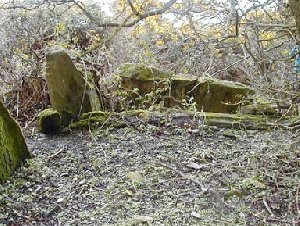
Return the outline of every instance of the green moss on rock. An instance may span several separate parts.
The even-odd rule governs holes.
[[[255,103],[257,104],[253,104],[242,106],[240,112],[243,114],[262,115],[274,115],[278,114],[278,110],[277,106],[272,104],[273,103]]]
[[[117,128],[124,127],[136,122],[142,122],[157,125],[163,125],[165,122],[182,127],[188,122],[197,122],[204,125],[215,126],[223,128],[244,129],[257,129],[266,130],[280,127],[285,128],[290,128],[300,124],[300,116],[287,117],[289,116],[282,117],[278,117],[259,115],[235,114],[221,113],[201,112],[173,109],[167,109],[167,111],[161,112],[162,111],[139,110],[135,110],[125,111],[118,113],[93,112],[82,115],[81,119],[77,122],[70,124],[70,128],[73,130],[78,129],[86,129],[93,128],[93,129],[110,127]]]
[[[80,120],[91,119],[89,118],[96,117],[103,117],[107,118],[111,115],[110,114],[109,112],[98,111],[95,111],[91,112],[85,113],[81,115]]]
[[[132,90],[138,90],[140,103],[143,103],[142,98],[146,99],[147,95],[154,91],[155,95],[151,104],[159,103],[162,100],[164,100],[165,106],[170,108],[179,106],[180,107],[186,105],[183,100],[191,104],[191,100],[195,102],[195,106],[199,111],[225,113],[234,113],[239,106],[241,101],[247,96],[255,93],[252,89],[245,85],[240,83],[210,78],[198,78],[195,76],[187,74],[179,74],[173,75],[152,67],[148,67],[144,65],[136,64],[125,64],[118,69],[115,76],[120,79],[121,88],[129,91]],[[132,98],[132,102],[136,103],[135,99],[135,95],[131,96],[128,99]]]
[[[50,108],[51,109],[46,109],[39,113],[38,118],[38,123],[39,129],[42,133],[49,134],[55,134],[59,132],[61,128],[61,117],[59,112]]]
[[[264,129],[273,128],[275,124],[276,124],[274,119],[260,115],[235,114],[219,113],[206,112],[203,116],[204,118],[204,123],[208,125],[211,125],[225,128],[246,129]]]
[[[83,129],[94,128],[94,127],[107,125],[109,124],[108,120],[110,116],[110,113],[98,111],[94,112],[92,112],[86,113],[81,116],[79,121],[75,122],[70,124],[69,127],[72,130],[79,129]]]
[[[56,51],[46,54],[46,78],[49,91],[50,99],[52,107],[60,113],[62,118],[62,125],[68,125],[74,118],[76,121],[81,113],[93,111],[100,110],[100,101],[97,94],[95,86],[90,83],[88,78],[84,78],[83,74],[79,71],[76,68],[68,54],[63,51]]]
[[[119,75],[123,78],[131,79],[135,79],[145,81],[149,80],[151,81],[164,79],[168,79],[170,78],[170,74],[154,67],[148,66],[141,64],[136,64],[126,63],[128,64],[124,64],[118,68],[117,73]]]
[[[121,80],[121,87],[127,90],[134,90],[138,87],[138,92],[141,96],[154,91],[159,88],[164,88],[166,83],[168,82],[171,76],[169,73],[165,72],[154,67],[149,67],[142,64],[123,64],[116,72],[115,76]]]
[[[31,157],[30,153],[25,142],[25,140],[20,128],[15,120],[11,117],[9,113],[2,103],[0,101],[0,183],[6,180],[26,159]]]
[[[171,88],[170,93],[172,98],[170,98],[171,102],[168,103],[168,107],[172,107],[176,106],[176,104],[181,102],[183,100],[188,100],[192,97],[194,98],[196,94],[194,88],[196,87],[197,81],[197,77],[189,74],[176,74],[178,75],[174,75],[171,79]]]
[[[237,82],[233,82],[229,81],[216,79],[212,78],[201,78],[198,80],[197,87],[195,93],[195,100],[197,104],[197,109],[202,110],[206,112],[223,113],[234,113],[239,106],[241,101],[246,97],[250,95],[254,94],[254,90],[243,84]]]

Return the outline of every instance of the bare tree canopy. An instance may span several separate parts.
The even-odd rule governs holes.
[[[299,16],[298,1],[262,0],[246,0],[242,1],[230,0],[225,1],[191,0],[127,0],[103,1],[53,0],[0,1],[0,11],[3,16],[2,26],[0,30],[2,39],[0,43],[2,62],[2,67],[3,80],[7,82],[12,69],[7,69],[8,64],[25,65],[13,75],[19,78],[31,74],[42,76],[45,52],[53,46],[61,46],[70,50],[76,60],[84,60],[99,73],[103,73],[103,65],[108,63],[111,73],[121,62],[137,62],[142,61],[178,72],[221,77],[235,79],[258,86],[262,90],[267,90],[271,96],[286,85],[286,81],[295,81],[293,63],[287,54],[294,44],[299,30]],[[273,89],[265,89],[265,85]]]

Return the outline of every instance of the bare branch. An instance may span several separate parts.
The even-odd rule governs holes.
[[[30,4],[30,7],[29,4],[25,5],[16,5],[14,2],[10,3],[3,3],[1,6],[0,4],[0,9],[5,10],[19,9],[28,10],[33,10],[37,9],[43,5],[45,4],[50,5],[52,4],[61,5],[69,3],[78,3],[74,0],[40,0],[42,1],[37,1],[36,4]]]
[[[107,22],[109,23],[98,23],[92,16],[89,12],[84,9],[81,5],[77,4],[78,6],[87,17],[96,23],[97,26],[102,27],[116,27],[115,31],[111,33],[111,35],[105,39],[100,43],[96,45],[95,45],[86,51],[80,54],[78,57],[82,57],[102,46],[116,36],[122,28],[127,27],[131,27],[138,23],[140,21],[148,17],[154,16],[156,15],[160,15],[166,12],[172,5],[176,3],[177,0],[171,0],[167,3],[160,9],[142,14],[139,14],[132,4],[131,0],[128,0],[129,5],[131,5],[132,13],[121,23]],[[137,15],[138,13],[139,17],[131,22],[128,21],[133,17]]]
[[[127,0],[128,3],[131,8],[132,12],[137,16],[140,17],[141,15],[138,11],[134,6],[131,0]]]
[[[82,10],[85,8],[83,8],[78,5],[79,7],[86,16],[90,19],[99,27],[131,27],[133,26],[142,20],[148,17],[159,15],[163,14],[164,13],[172,7],[177,1],[178,0],[170,0],[169,2],[165,3],[165,5],[161,8],[157,10],[152,11],[141,14],[138,13],[134,7],[131,7],[133,14],[131,14],[130,18],[131,20],[132,15],[140,15],[136,19],[130,22],[128,20],[124,23],[123,21],[122,23],[110,22],[100,23],[93,18],[92,15],[85,10]],[[130,2],[129,5],[131,4],[132,6],[132,2],[129,0],[127,1]]]

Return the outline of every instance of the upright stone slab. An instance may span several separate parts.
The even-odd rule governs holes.
[[[85,79],[82,73],[76,69],[76,68],[68,54],[63,51],[56,51],[46,54],[46,79],[50,97],[50,101],[53,109],[58,111],[61,115],[63,125],[68,125],[72,119],[77,119],[81,113],[83,113],[100,110],[100,101],[97,94],[95,87]]]
[[[25,159],[30,158],[30,154],[29,152],[20,128],[15,120],[11,117],[9,113],[2,103],[0,101],[0,183],[7,179],[16,169],[18,167],[23,163]]]

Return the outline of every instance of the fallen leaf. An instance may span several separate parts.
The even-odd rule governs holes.
[[[141,173],[142,172],[136,171],[132,172],[129,172],[127,175],[128,178],[132,180],[132,182],[134,182],[139,183],[143,181],[144,179]]]
[[[124,193],[125,195],[130,196],[134,196],[134,192],[132,190],[128,189],[129,190],[125,190]]]
[[[196,134],[199,133],[199,129],[188,129],[188,132],[192,134]]]
[[[191,216],[197,218],[201,218],[201,215],[198,213],[194,211],[192,211]]]
[[[65,200],[65,198],[58,198],[56,202],[59,203],[63,203]]]
[[[85,184],[86,183],[86,179],[81,180],[78,184],[81,185]]]
[[[200,165],[196,163],[189,163],[185,166],[189,168],[198,170],[202,168],[201,165]]]
[[[235,196],[241,198],[243,196],[243,192],[240,190],[235,188],[231,188],[228,192],[225,193],[225,197],[226,199],[230,199]]]
[[[137,225],[139,224],[152,222],[154,220],[153,217],[144,215],[140,215],[142,216],[135,216],[133,219],[132,223],[133,225]]]
[[[266,187],[266,185],[259,181],[254,179],[252,179],[251,182],[255,187],[261,189],[265,189]]]

